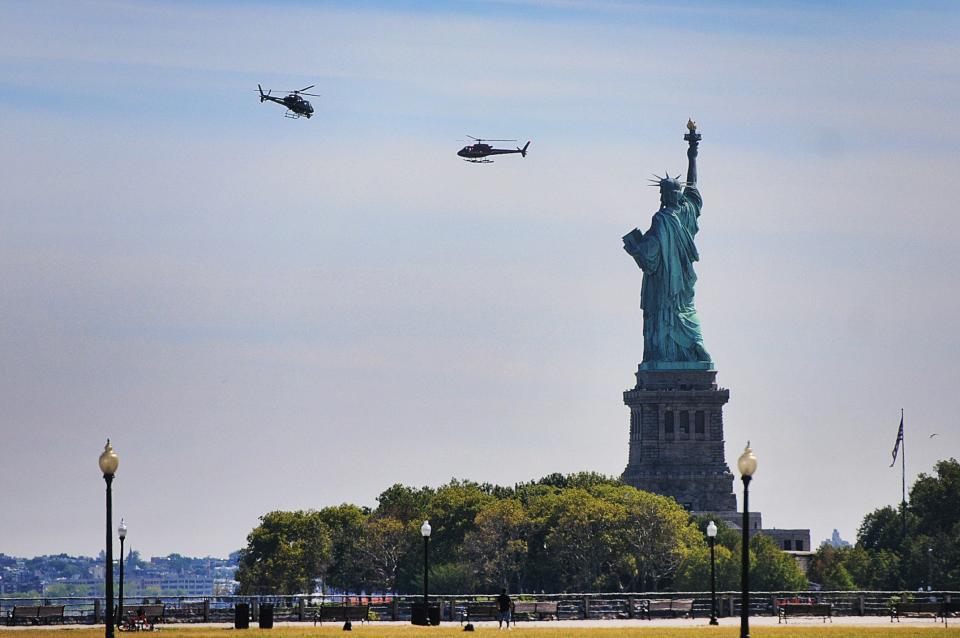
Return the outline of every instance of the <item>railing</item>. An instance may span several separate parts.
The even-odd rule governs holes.
[[[265,603],[274,604],[273,617],[276,622],[312,622],[322,604],[369,605],[369,620],[410,622],[412,605],[422,602],[422,595],[313,595],[262,596],[172,596],[125,598],[124,604],[163,603],[165,623],[233,623],[236,603],[250,604],[252,619],[258,618],[259,606]],[[835,616],[889,615],[894,601],[943,601],[960,600],[960,591],[909,592],[889,591],[805,591],[801,592],[750,592],[750,613],[755,616],[775,615],[778,602],[832,603]],[[702,618],[710,616],[711,601],[709,592],[638,592],[630,593],[513,594],[515,600],[558,602],[557,619],[563,620],[639,618],[645,600],[694,599],[694,616]],[[0,617],[5,619],[15,605],[64,605],[64,623],[92,624],[104,622],[104,598],[76,597],[45,597],[23,598],[0,597]],[[430,595],[430,603],[440,606],[442,620],[459,621],[468,603],[494,601],[495,595],[464,594],[460,595]],[[736,616],[740,615],[740,593],[732,591],[717,592],[718,616]]]

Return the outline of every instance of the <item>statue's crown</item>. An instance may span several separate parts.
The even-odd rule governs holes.
[[[658,187],[662,190],[675,191],[681,191],[686,182],[680,182],[680,174],[675,178],[671,178],[667,172],[663,177],[654,174],[654,179],[650,179],[651,184],[648,185]]]

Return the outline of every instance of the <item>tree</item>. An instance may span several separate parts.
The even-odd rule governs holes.
[[[461,562],[434,564],[432,560],[429,569],[429,583],[431,593],[442,594],[462,594],[476,591],[476,584],[477,580],[469,564]],[[416,583],[422,587],[422,580]]]
[[[437,564],[457,562],[461,558],[460,554],[467,531],[474,527],[477,514],[488,505],[495,503],[497,499],[475,482],[453,480],[434,491],[427,507],[426,518],[430,521],[432,529],[430,544],[431,561]]]
[[[750,549],[753,556],[750,579],[750,588],[760,591],[794,591],[805,589],[808,585],[808,581],[801,571],[795,559],[781,550],[773,539],[763,534],[755,534],[750,541]]]
[[[808,574],[811,579],[819,584],[824,591],[837,591],[852,590],[856,588],[856,583],[844,564],[851,558],[852,547],[835,548],[827,543],[823,543],[818,549],[813,558]],[[860,563],[853,556],[849,563],[856,570]]]
[[[363,591],[369,576],[359,567],[363,564],[361,544],[365,525],[370,513],[361,508],[350,504],[343,504],[338,506],[324,508],[319,511],[319,515],[330,530],[332,539],[331,560],[325,574],[325,584],[337,589],[350,592]]]
[[[710,560],[709,547],[705,546],[692,548],[680,564],[673,582],[673,588],[679,591],[710,591]],[[740,556],[722,544],[715,544],[715,567],[716,587],[717,591],[735,591],[740,589]]]
[[[528,520],[520,502],[514,499],[507,499],[487,504],[474,518],[474,529],[466,533],[464,545],[464,554],[473,573],[482,591],[494,592],[513,583],[515,592],[522,590],[521,573],[526,560],[528,545],[524,537],[528,526]]]
[[[902,518],[902,513],[889,505],[875,510],[865,515],[857,534],[857,544],[868,550],[876,551],[884,549],[895,551],[899,551],[904,538]],[[907,527],[908,533],[917,529],[917,521],[914,515],[907,511]]]
[[[362,539],[359,548],[363,559],[362,568],[369,576],[369,583],[373,591],[397,593],[401,566],[408,554],[412,554],[414,544],[419,535],[419,526],[412,520],[406,523],[390,516],[373,516],[365,520]]]
[[[571,591],[607,591],[658,587],[673,575],[697,536],[696,529],[688,525],[687,513],[671,499],[646,493],[626,485],[606,481],[595,483],[588,489],[578,487],[539,492],[536,498],[530,500],[529,511],[533,529],[531,559],[537,554],[547,558],[547,568],[538,570],[537,579],[552,590]],[[544,540],[542,554],[536,546],[541,534]]]
[[[626,510],[625,561],[626,573],[622,574],[621,584],[633,590],[641,589],[658,588],[664,580],[672,578],[682,561],[693,548],[703,546],[703,537],[695,525],[690,522],[687,512],[672,499],[646,492],[627,486],[602,486],[595,490],[598,494],[622,504]]]
[[[621,532],[626,515],[622,507],[598,499],[582,488],[565,489],[560,495],[546,542],[550,548],[554,564],[557,587],[563,591],[593,591],[607,589],[613,580],[614,568],[618,554],[616,550],[622,539]]]
[[[317,511],[301,511],[293,512],[273,511],[260,518],[261,523],[247,536],[247,546],[242,550],[237,577],[240,594],[295,594],[313,592],[315,580],[322,578],[326,566],[330,559],[332,544],[330,531]]]
[[[921,473],[910,490],[910,508],[920,521],[920,527],[923,533],[930,535],[949,534],[960,521],[960,463],[955,459],[940,461],[935,464],[936,477]]]
[[[869,578],[864,581],[855,580],[860,588],[866,588],[887,591],[899,590],[903,588],[903,582],[901,576],[900,558],[897,553],[889,550],[881,550],[876,552],[868,552],[870,559],[870,565]]]
[[[427,487],[416,489],[399,484],[395,484],[377,496],[378,506],[376,510],[376,515],[390,517],[405,523],[416,521],[420,524],[426,513],[428,504],[433,494],[433,490]]]
[[[563,489],[541,484],[530,483],[517,486],[515,494],[523,509],[527,520],[526,538],[527,544],[527,561],[522,569],[524,590],[555,592],[560,590],[557,584],[556,574],[558,567],[553,545],[548,547],[547,539],[552,527],[552,521],[559,506],[559,500]]]
[[[856,588],[875,588],[868,584],[872,579],[872,567],[873,563],[870,553],[865,550],[862,546],[857,545],[852,547],[844,547],[838,548],[838,555],[845,570]],[[829,544],[824,542],[822,546]]]

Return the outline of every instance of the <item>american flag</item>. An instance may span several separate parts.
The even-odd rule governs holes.
[[[892,462],[890,467],[893,467],[896,461],[898,453],[900,446],[903,441],[904,434],[903,419],[903,415],[902,415],[896,440],[895,445],[892,452]]]

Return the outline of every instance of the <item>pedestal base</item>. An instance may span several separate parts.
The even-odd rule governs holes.
[[[624,402],[631,409],[629,459],[622,477],[625,482],[640,489],[672,497],[689,510],[715,512],[736,510],[736,498],[733,492],[733,476],[725,462],[722,408],[729,398],[729,391],[716,385],[716,370],[691,368],[675,369],[645,369],[642,364],[637,373],[637,387],[624,392]]]

